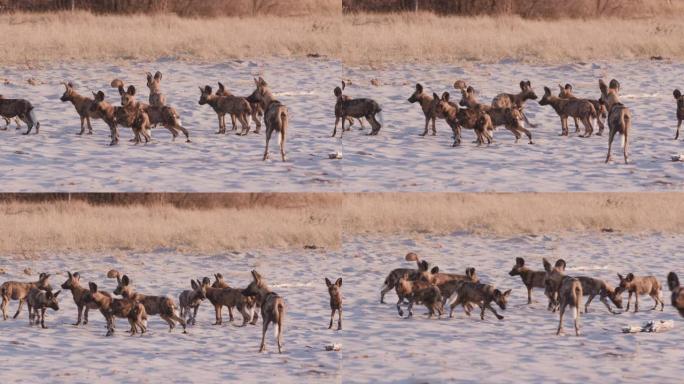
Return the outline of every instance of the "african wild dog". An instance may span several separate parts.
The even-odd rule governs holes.
[[[482,111],[465,108],[460,108],[454,103],[449,103],[449,93],[445,91],[440,99],[435,92],[432,97],[438,100],[436,107],[436,113],[444,115],[447,123],[451,128],[454,136],[453,148],[461,144],[461,132],[462,128],[474,129],[476,136],[476,142],[480,145],[486,142],[491,142],[491,132],[485,130],[486,125],[478,124]]]
[[[246,117],[251,114],[252,110],[249,103],[245,98],[237,97],[231,95],[221,96],[214,94],[211,86],[206,85],[204,88],[199,87],[201,93],[199,105],[209,104],[217,115],[219,122],[219,130],[215,133],[220,134],[225,134],[226,130],[225,115],[228,114],[236,116],[242,126],[242,131],[237,135],[247,135],[250,129],[249,124]]]
[[[639,296],[642,295],[647,294],[654,300],[655,304],[652,310],[656,310],[660,303],[661,309],[662,312],[664,308],[664,301],[662,295],[662,288],[661,284],[655,276],[642,276],[636,277],[633,273],[629,273],[624,278],[621,274],[617,274],[620,282],[616,292],[617,295],[622,295],[623,291],[628,291],[628,297],[626,311],[628,312],[630,307],[632,296],[633,294],[635,297],[635,301],[634,312],[638,312],[639,308]]]
[[[443,304],[445,304],[449,297],[451,297],[464,282],[479,283],[479,278],[476,273],[475,268],[469,267],[465,271],[465,275],[451,274],[443,273],[439,272],[439,268],[433,271],[436,273],[432,273],[432,282],[437,285],[440,290],[442,297]]]
[[[256,127],[254,133],[259,135],[261,127],[261,122],[259,118],[261,116],[263,116],[263,109],[258,102],[249,102],[251,110],[251,120],[255,123]],[[218,82],[218,88],[216,92],[216,96],[234,96],[225,87],[221,82]],[[236,130],[236,115],[231,113],[232,130]],[[223,124],[225,129],[225,121]]]
[[[552,267],[550,263],[546,258],[542,259],[545,272],[545,295],[549,298],[548,309],[555,312],[558,306],[559,302],[558,298],[562,280],[565,276],[566,262],[562,259],[558,259]]]
[[[243,321],[241,326],[244,326],[253,318],[250,312],[253,308],[251,299],[243,294],[243,290],[229,287],[221,288],[215,288],[214,286],[210,286],[210,280],[208,277],[203,279],[202,283],[205,287],[205,295],[214,307],[215,311],[215,322],[213,325],[222,325],[222,307],[226,306],[230,309],[235,306],[240,313],[242,314]],[[232,316],[229,321],[233,321]],[[255,318],[252,322],[256,322]]]
[[[83,324],[87,326],[88,320],[88,315],[89,309],[98,309],[94,304],[86,305],[85,300],[85,296],[89,289],[80,285],[80,274],[76,272],[72,274],[70,271],[67,271],[68,276],[66,281],[61,286],[62,289],[67,289],[71,291],[75,303],[77,307],[78,315],[76,323],[71,325],[77,326],[81,324],[83,317]]]
[[[408,317],[413,317],[412,307],[416,303],[425,305],[429,311],[429,318],[436,314],[441,317],[443,310],[443,302],[441,292],[437,285],[419,280],[412,280],[409,273],[405,272],[400,279],[397,285],[396,290],[398,296],[409,299],[408,310]],[[399,316],[403,316],[403,312],[398,302],[397,307]]]
[[[491,310],[498,319],[502,320],[504,317],[497,313],[490,303],[495,302],[502,310],[506,310],[507,300],[511,293],[510,289],[504,292],[489,284],[467,282],[463,282],[450,298],[450,317],[453,317],[453,312],[456,306],[462,305],[466,314],[470,317],[471,304],[477,304],[481,309],[481,320],[484,320],[485,313],[485,309]]]
[[[262,277],[258,274],[256,270],[252,270],[253,280],[243,292],[244,295],[250,297],[257,297],[261,303],[261,311],[263,324],[262,333],[262,337],[259,352],[265,351],[265,334],[270,323],[273,323],[276,328],[276,336],[279,353],[282,353],[282,341],[283,325],[285,313],[285,306],[284,299],[276,293],[271,291]]]
[[[608,152],[605,163],[608,163],[611,159],[612,143],[616,134],[619,133],[623,136],[621,141],[623,148],[623,152],[625,164],[628,164],[628,147],[629,145],[628,138],[630,134],[632,123],[632,115],[630,109],[620,102],[619,95],[620,86],[617,80],[611,80],[608,87],[601,78],[598,84],[602,94],[601,99],[608,112],[607,120],[609,129],[609,141]]]
[[[13,317],[15,319],[18,317],[22,309],[24,303],[30,291],[35,288],[52,291],[48,281],[50,274],[44,273],[40,273],[38,282],[27,282],[5,281],[0,287],[0,296],[2,296],[2,301],[1,308],[2,306],[3,321],[8,319],[7,311],[10,300],[19,300],[19,305],[17,311]]]
[[[149,116],[137,105],[114,106],[104,100],[105,96],[101,90],[94,94],[94,101],[91,107],[91,111],[100,113],[103,120],[110,128],[111,146],[118,144],[119,140],[118,125],[131,128],[135,136],[134,140],[136,144],[142,142],[141,136],[145,139],[145,142],[149,142],[150,138],[148,132],[150,125]],[[135,92],[135,90],[129,88],[129,92]]]
[[[605,127],[603,119],[605,119],[607,114],[606,109],[602,102],[598,99],[584,99],[592,103],[597,113],[596,121],[598,125],[599,129],[597,136],[602,136],[603,131]],[[574,94],[572,85],[568,83],[564,86],[559,84],[559,92],[558,97],[565,99],[579,99]],[[579,125],[577,117],[573,117],[575,126],[575,131],[576,133],[580,132]]]
[[[439,99],[436,99],[427,92],[425,92],[421,84],[416,84],[414,92],[408,100],[410,103],[414,103],[418,102],[420,105],[425,118],[425,128],[421,136],[426,136],[428,132],[430,121],[432,125],[432,135],[436,136],[436,118],[442,119],[446,118],[443,114],[439,115],[436,111],[436,106]]]
[[[343,94],[341,98],[337,97],[336,91],[334,89],[334,94],[336,97],[336,101],[335,105],[334,110],[335,119],[334,130],[336,130],[340,120],[341,120],[341,106],[343,101],[351,100],[352,98],[349,96]],[[351,128],[354,124],[354,118],[348,116],[347,120],[349,124],[349,128],[347,128],[347,131],[351,130]],[[360,130],[363,130],[365,127],[362,118],[357,118],[360,125]],[[342,81],[341,91],[345,90],[346,86],[346,82]]]
[[[415,261],[417,265],[417,269],[402,268],[398,268],[391,271],[387,276],[381,289],[380,303],[384,303],[384,297],[386,293],[395,288],[399,280],[403,275],[407,271],[410,275],[411,279],[417,279],[419,271],[427,270],[428,266],[428,262],[421,262],[417,254],[410,252],[405,257],[405,261]]]
[[[681,286],[677,275],[675,272],[670,272],[667,277],[669,289],[671,290],[671,302],[672,306],[676,308],[681,316],[684,317],[684,287]]]
[[[343,136],[345,129],[345,122],[352,118],[361,119],[359,118],[365,117],[373,129],[368,135],[377,135],[383,125],[376,119],[376,115],[381,113],[382,110],[376,101],[366,98],[354,99],[342,94],[342,88],[336,87],[333,91],[337,101],[335,107],[336,111],[339,111],[339,115],[342,121],[341,134],[340,138]],[[332,137],[336,137],[337,124],[335,124]]]
[[[35,133],[39,134],[40,124],[36,118],[33,105],[28,101],[24,99],[6,99],[0,95],[0,115],[4,118],[6,122],[13,118],[18,118],[27,124],[28,130],[22,134],[24,135],[28,135],[34,127],[36,128]],[[9,123],[8,123],[4,130],[6,130]],[[19,125],[17,123],[17,129],[19,129]]]
[[[162,319],[166,321],[169,326],[169,333],[175,328],[177,321],[183,328],[183,333],[187,333],[185,320],[178,316],[176,310],[176,306],[172,298],[163,296],[148,296],[135,292],[130,279],[126,274],[122,277],[118,274],[116,275],[117,283],[117,288],[112,292],[125,298],[129,298],[144,305],[146,314],[150,316],[159,315]]]
[[[149,105],[155,107],[162,107],[166,105],[166,100],[165,96],[161,92],[161,87],[162,73],[159,71],[157,71],[154,76],[149,72],[146,73],[147,81],[147,86],[149,89]]]
[[[73,84],[64,82],[65,90],[60,99],[63,102],[71,102],[79,115],[81,123],[81,129],[78,135],[82,135],[85,131],[85,123],[87,123],[88,130],[88,134],[92,134],[93,131],[91,123],[91,119],[98,119],[102,117],[98,111],[91,111],[91,107],[93,103],[93,99],[82,95],[75,91]]]
[[[246,306],[252,313],[252,320],[250,324],[254,325],[257,323],[259,316],[258,314],[259,310],[259,302],[253,297],[245,297],[244,300]],[[212,288],[230,288],[230,286],[221,273],[215,273],[214,276],[215,280],[211,285]],[[233,305],[227,306],[229,313],[229,320],[230,322],[234,321],[233,312]]]
[[[563,275],[559,282],[558,295],[558,304],[560,308],[559,323],[557,331],[557,335],[561,335],[563,328],[563,318],[567,306],[574,307],[573,317],[576,336],[580,336],[580,330],[579,326],[581,302],[583,294],[582,285],[579,279]]]
[[[524,112],[524,105],[527,100],[536,100],[537,96],[533,90],[530,81],[521,81],[520,84],[521,92],[517,94],[502,93],[496,96],[495,97],[492,102],[492,107],[499,108],[510,108],[517,107],[522,113],[525,123],[529,125],[532,128],[536,128],[536,125],[530,122]]]
[[[27,303],[29,315],[29,325],[36,325],[40,324],[43,329],[48,328],[45,325],[45,313],[48,308],[58,311],[59,309],[57,298],[61,291],[53,292],[49,290],[45,291],[37,288],[32,288],[27,297]]]
[[[180,317],[186,320],[186,324],[191,325],[189,324],[195,325],[197,313],[200,305],[203,300],[206,299],[206,286],[202,284],[199,280],[191,280],[191,290],[183,290],[179,296]]]
[[[544,87],[545,94],[538,103],[543,106],[549,105],[553,108],[560,118],[562,131],[561,136],[569,136],[568,117],[576,117],[580,119],[585,129],[584,134],[579,137],[589,138],[593,132],[593,127],[592,120],[597,119],[597,112],[593,105],[590,101],[582,99],[574,99],[562,98],[552,95],[550,88]]]
[[[519,275],[527,290],[528,300],[528,304],[532,303],[531,293],[533,288],[545,288],[546,271],[535,271],[525,266],[525,262],[523,258],[517,256],[516,263],[508,274],[511,276]]]
[[[594,297],[599,296],[600,300],[612,314],[616,313],[611,307],[608,301],[609,298],[618,309],[622,309],[622,297],[610,284],[603,280],[584,276],[575,277],[579,280],[582,286],[583,295],[589,297],[585,304],[584,310],[587,314],[589,305],[594,298]]]
[[[132,335],[136,334],[139,328],[141,335],[147,331],[147,314],[143,304],[130,298],[113,298],[109,292],[99,290],[97,284],[89,282],[89,290],[84,297],[84,302],[89,306],[94,306],[99,309],[106,321],[107,332],[106,336],[112,336],[115,331],[115,317],[127,319],[131,328],[129,332]]]
[[[330,304],[331,312],[330,323],[328,329],[331,329],[333,324],[334,315],[337,310],[338,313],[338,326],[337,330],[342,330],[342,295],[341,290],[342,282],[342,278],[338,278],[333,284],[326,276],[325,280],[330,298]]]
[[[269,156],[269,143],[273,132],[277,132],[280,146],[280,150],[282,161],[286,161],[285,148],[285,142],[288,123],[288,111],[287,107],[275,98],[268,85],[263,78],[254,79],[256,90],[246,99],[251,103],[258,102],[262,107],[264,111],[264,122],[266,126],[266,143],[263,158],[264,162]]]
[[[434,284],[432,274],[438,272],[439,268],[435,266],[430,270],[427,261],[421,261],[417,271],[409,270],[404,271],[395,285],[395,292],[398,299],[396,305],[397,311],[400,316],[403,316],[403,311],[401,308],[401,304],[406,300],[410,305],[411,301],[411,297],[413,293],[413,285],[406,283],[407,282],[402,283],[402,280],[410,280],[410,282],[418,282],[416,289],[423,289]]]
[[[674,140],[677,140],[679,137],[680,130],[682,123],[684,120],[684,97],[679,89],[675,89],[673,92],[673,95],[677,103],[676,115],[678,123],[676,133]]]

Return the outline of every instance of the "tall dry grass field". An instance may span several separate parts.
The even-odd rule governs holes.
[[[658,193],[610,194],[590,193],[519,194],[382,193],[378,194],[312,194],[308,197],[274,197],[261,206],[248,203],[230,208],[179,208],[170,204],[95,205],[81,201],[25,202],[0,202],[0,221],[3,225],[0,235],[0,254],[45,254],[50,252],[127,250],[146,251],[160,248],[177,250],[181,252],[216,252],[265,248],[300,248],[310,245],[327,248],[339,248],[344,240],[357,235],[399,234],[409,236],[425,234],[447,234],[458,231],[497,236],[573,232],[598,232],[608,230],[636,234],[657,232],[684,233],[684,203],[680,194]]]

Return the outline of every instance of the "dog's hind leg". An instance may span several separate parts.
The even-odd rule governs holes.
[[[683,120],[679,119],[678,120],[677,128],[676,130],[676,134],[674,140],[678,140],[680,132],[680,130],[682,123]]]

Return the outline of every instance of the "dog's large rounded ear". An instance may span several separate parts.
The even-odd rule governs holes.
[[[521,257],[517,257],[516,260],[516,266],[521,267],[523,267],[525,263],[524,259]]]
[[[675,99],[679,99],[682,95],[681,91],[679,89],[675,89],[673,92],[673,95]]]
[[[131,282],[128,276],[126,275],[125,274],[121,280],[121,282],[124,286],[128,286],[130,283]]]
[[[343,91],[346,87],[346,83],[344,80],[341,82],[341,87]]]
[[[339,87],[335,87],[334,90],[334,94],[336,97],[340,97],[342,94],[342,89]]]
[[[251,273],[255,281],[258,282],[261,278],[261,277],[256,270],[252,270]]]
[[[153,77],[151,73],[150,72],[146,72],[147,82],[150,83],[152,81]]]
[[[342,279],[341,277],[337,279],[335,283],[335,285],[337,285],[339,287],[343,286],[342,285]]]
[[[57,298],[57,297],[61,292],[61,290],[59,290],[53,294],[53,297],[56,298]]]
[[[611,89],[618,90],[619,92],[620,88],[620,84],[616,79],[612,79],[609,84],[609,88]]]
[[[507,290],[503,293],[504,298],[505,297],[511,296],[510,295],[512,291],[513,290],[509,289]]]
[[[466,89],[466,93],[469,94],[473,94],[475,93],[475,89],[471,86],[468,86]]]
[[[432,268],[430,272],[431,274],[435,274],[439,273],[439,268],[440,267],[436,266]]]
[[[154,79],[160,81],[161,81],[162,77],[162,73],[159,71],[157,71],[154,76]]]
[[[261,86],[266,86],[269,84],[261,77],[259,77],[258,80],[258,84]]]
[[[444,92],[442,95],[442,100],[447,101],[448,103],[450,96],[449,92]]]
[[[423,86],[419,83],[417,83],[415,87],[415,89],[417,92],[422,93],[423,91]]]
[[[542,259],[544,268],[546,272],[550,272],[551,270],[551,265],[549,261],[545,258]]]
[[[205,276],[202,280],[202,285],[209,285],[211,281],[209,280],[211,279]]]
[[[668,276],[667,277],[669,289],[672,291],[676,290],[680,285],[678,277],[675,272],[669,272]]]
[[[634,281],[634,275],[633,273],[629,273],[625,278],[626,281],[631,282],[633,279]]]
[[[551,92],[550,88],[545,86],[544,88],[545,94],[546,95],[550,95],[551,93]]]
[[[191,280],[191,288],[194,290],[198,289],[198,285],[196,281],[192,279]]]
[[[96,293],[98,291],[98,287],[96,283],[92,282],[89,282],[89,288],[91,293]]]
[[[573,88],[571,84],[570,83],[566,83],[564,87],[567,90],[572,90]]]
[[[525,81],[522,81],[519,83],[519,87],[522,89],[520,90],[524,90],[526,86],[526,85]]]
[[[440,100],[440,98],[434,91],[433,93],[433,99],[436,100]]]
[[[225,89],[224,85],[221,82],[217,82],[218,86],[218,90],[220,91],[224,91]]]
[[[208,94],[212,94],[212,90],[213,91],[211,86],[207,85],[204,88],[204,92]]]
[[[101,91],[101,90],[96,93],[98,94],[95,94],[96,99],[99,101],[103,101],[105,99],[105,95],[103,91]]]
[[[67,270],[68,278],[71,279],[73,275],[72,274],[69,270],[68,272]]]
[[[326,276],[325,281],[327,287],[331,287],[332,285],[332,283]]]
[[[559,269],[562,271],[564,271],[566,267],[566,262],[562,259],[558,259],[555,264],[555,268]]]
[[[424,260],[420,262],[420,270],[423,271],[427,271],[429,269],[429,265],[427,261]]]
[[[135,86],[131,85],[129,85],[126,93],[132,96],[134,96],[136,92],[136,90]]]
[[[620,281],[623,281],[624,280],[623,276],[619,273],[617,273],[617,276]]]

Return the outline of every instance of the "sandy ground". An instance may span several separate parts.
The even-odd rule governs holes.
[[[271,59],[265,62],[249,61],[197,64],[165,60],[156,62],[104,66],[66,63],[40,69],[9,67],[0,70],[0,76],[11,82],[1,88],[6,97],[27,97],[33,102],[42,124],[41,135],[25,137],[14,131],[0,132],[0,189],[7,192],[18,191],[317,191],[624,191],[683,190],[683,163],[672,163],[670,156],[684,152],[681,141],[673,141],[676,119],[672,91],[684,75],[684,65],[677,62],[628,62],[539,66],[508,62],[494,64],[436,65],[410,64],[379,68],[343,67],[336,61]],[[622,85],[622,99],[634,112],[634,127],[630,142],[632,164],[625,165],[620,162],[619,144],[615,151],[615,163],[604,165],[607,146],[607,136],[584,139],[575,136],[560,139],[560,122],[551,108],[528,102],[527,114],[539,127],[532,130],[536,144],[515,143],[508,131],[498,130],[493,146],[479,148],[472,144],[472,132],[464,132],[464,145],[452,149],[451,132],[445,122],[438,122],[438,136],[420,137],[424,123],[419,106],[407,103],[417,81],[435,92],[450,91],[457,100],[459,96],[451,86],[456,79],[465,79],[480,91],[480,101],[487,102],[499,92],[517,92],[520,79],[530,79],[540,98],[545,84],[557,92],[556,84],[572,82],[578,96],[598,97],[598,77],[618,78]],[[74,81],[82,93],[103,88],[112,102],[120,99],[108,83],[116,76],[139,87],[139,100],[147,100],[144,71],[164,71],[163,89],[169,104],[177,108],[194,143],[171,142],[169,133],[161,127],[153,132],[154,142],[146,146],[134,146],[126,141],[131,133],[122,129],[124,142],[116,148],[108,147],[108,131],[102,121],[94,122],[95,135],[78,137],[79,120],[71,104],[59,102],[63,80]],[[197,86],[223,81],[235,94],[248,95],[253,89],[252,76],[261,74],[270,82],[275,93],[291,110],[291,123],[287,141],[288,163],[277,162],[277,145],[272,145],[272,161],[261,162],[264,134],[215,136],[217,121],[211,107],[198,105],[199,93]],[[343,140],[330,138],[333,122],[333,89],[341,75],[353,83],[345,92],[352,97],[373,97],[382,105],[384,124],[379,137],[369,137],[354,128]],[[329,160],[327,155],[341,149],[343,160]],[[31,77],[39,83],[33,87],[27,83]],[[371,79],[377,79],[380,86],[371,86]]]
[[[370,381],[415,382],[479,381],[494,382],[597,382],[675,382],[680,378],[682,321],[668,303],[663,311],[610,315],[599,302],[593,302],[589,313],[581,317],[583,336],[554,336],[558,317],[546,311],[542,291],[534,290],[532,306],[526,305],[526,292],[519,279],[507,275],[517,256],[524,256],[530,266],[541,267],[541,257],[567,259],[569,274],[586,274],[616,282],[615,273],[654,274],[663,281],[668,270],[684,271],[684,264],[677,256],[683,239],[681,235],[643,235],[568,233],[560,235],[485,237],[456,233],[449,236],[373,236],[348,238],[342,251],[304,250],[180,255],[164,249],[149,253],[126,251],[92,254],[53,254],[34,257],[6,257],[0,266],[7,271],[1,280],[34,278],[40,270],[53,273],[52,285],[62,284],[67,269],[80,271],[84,281],[97,281],[103,289],[112,290],[116,282],[105,278],[106,271],[113,266],[129,274],[140,292],[177,296],[191,279],[221,271],[234,286],[244,286],[249,282],[249,270],[256,267],[286,301],[285,354],[277,355],[270,330],[266,354],[257,355],[260,327],[212,326],[213,311],[206,302],[201,306],[197,324],[186,336],[179,332],[169,333],[159,318],[150,320],[150,333],[141,338],[126,336],[123,321],[118,321],[119,333],[113,338],[105,338],[101,314],[91,312],[91,325],[77,328],[70,325],[77,315],[69,291],[62,294],[60,311],[47,313],[49,329],[28,328],[26,310],[18,320],[0,322],[2,378],[16,381],[35,382],[49,376],[53,382],[177,382],[223,380],[250,382],[276,381],[281,382],[366,382]],[[476,316],[467,319],[460,309],[452,319],[427,320],[421,307],[412,320],[398,318],[394,305],[395,295],[389,292],[386,304],[379,304],[379,289],[387,273],[395,267],[413,267],[402,259],[406,251],[414,251],[446,271],[460,272],[468,266],[476,266],[482,280],[513,291],[503,322],[488,314],[483,322]],[[323,277],[344,278],[345,313],[344,331],[328,331],[328,299]],[[626,324],[638,324],[653,319],[675,319],[675,328],[667,333],[626,335],[619,331]],[[341,352],[324,352],[325,344],[341,343]],[[27,277],[21,271],[30,266],[35,276]],[[651,306],[650,298],[642,300],[642,310]]]

